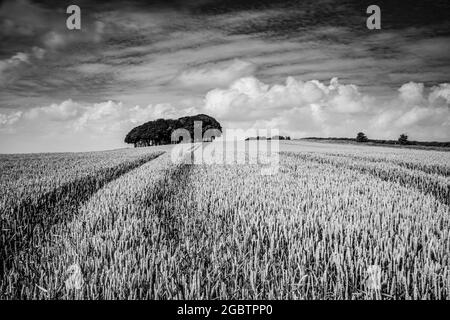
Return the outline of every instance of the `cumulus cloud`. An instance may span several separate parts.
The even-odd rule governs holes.
[[[22,112],[18,111],[20,112],[16,112],[8,114],[1,114],[0,112],[0,127],[3,126],[5,127],[8,126],[12,125],[20,119],[22,115]]]
[[[335,77],[327,84],[314,80],[304,82],[288,76],[284,84],[267,85],[254,77],[246,77],[236,81],[226,89],[215,89],[206,93],[204,111],[222,120],[232,127],[246,126],[256,128],[270,127],[295,136],[354,136],[356,132],[363,130],[375,138],[395,139],[401,132],[408,132],[411,138],[423,140],[450,140],[450,119],[450,84],[444,84],[427,89],[420,83],[410,82],[399,87],[398,93],[387,101],[362,93],[357,85],[349,84],[341,84]]]
[[[50,127],[57,129],[62,132],[68,129],[76,131],[80,131],[87,130],[93,132],[104,133],[113,131],[118,128],[126,128],[131,125],[138,124],[147,120],[165,117],[176,117],[181,112],[195,112],[194,108],[187,108],[181,111],[170,104],[163,104],[149,105],[145,107],[137,106],[129,107],[118,101],[107,101],[93,104],[77,102],[69,99],[58,104],[56,103],[46,106],[32,108],[26,111],[22,111],[6,114],[0,113],[0,130],[4,129],[8,126],[12,125],[18,131],[25,127],[28,128],[32,127],[36,132],[43,131],[48,131]]]
[[[424,85],[421,83],[410,82],[401,86],[398,91],[400,92],[400,98],[407,102],[416,103],[421,103],[423,99]]]
[[[169,104],[163,104],[149,105],[144,107],[138,106],[128,106],[118,101],[107,101],[96,103],[81,103],[69,99],[60,103],[55,103],[47,106],[35,107],[25,111],[19,111],[7,113],[0,113],[0,149],[4,152],[28,152],[82,150],[111,149],[126,146],[123,142],[126,133],[135,126],[150,120],[160,118],[173,118],[198,112],[199,111],[188,107],[181,110]]]
[[[434,87],[428,97],[428,99],[429,103],[435,106],[442,106],[449,105],[450,103],[450,84],[446,83],[442,84],[439,84],[441,85]]]
[[[214,89],[207,93],[205,100],[205,110],[214,114],[226,120],[237,120],[241,119],[244,112],[246,119],[263,119],[293,108],[316,108],[315,114],[318,113],[316,105],[323,106],[330,112],[345,113],[354,113],[361,112],[367,109],[366,102],[367,98],[360,93],[357,86],[353,85],[341,85],[336,78],[333,78],[328,86],[320,82],[315,80],[304,82],[291,77],[286,78],[285,84],[268,85],[253,77],[246,77],[236,81],[227,89]]]
[[[365,131],[370,138],[395,139],[402,133],[406,132],[413,140],[450,140],[450,84],[442,84],[427,89],[423,84],[410,82],[401,86],[393,96],[386,100],[363,93],[358,86],[351,84],[342,84],[335,77],[328,83],[317,81],[302,81],[289,76],[283,84],[267,84],[254,77],[244,77],[233,82],[228,88],[211,90],[205,96],[203,105],[192,107],[188,104],[175,104],[165,103],[143,106],[131,106],[119,101],[107,101],[96,103],[86,103],[74,101],[70,99],[62,102],[9,113],[0,112],[0,147],[3,152],[24,151],[45,151],[90,150],[124,147],[123,138],[130,129],[147,121],[162,118],[177,118],[181,116],[203,113],[216,117],[224,128],[255,129],[278,129],[281,135],[289,134],[294,137],[319,136],[352,137],[359,131]]]
[[[237,59],[217,64],[211,64],[204,66],[195,68],[191,68],[180,73],[173,81],[174,84],[184,87],[194,88],[193,87],[212,89],[210,88],[222,87],[226,87],[234,81],[245,76],[252,75],[256,70],[256,65],[250,62]]]

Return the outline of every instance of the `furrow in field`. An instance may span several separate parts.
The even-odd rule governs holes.
[[[51,241],[51,231],[53,226],[66,223],[75,216],[79,207],[84,203],[96,192],[108,183],[158,157],[162,152],[149,152],[134,159],[125,160],[116,165],[99,169],[81,177],[60,185],[56,188],[41,195],[37,194],[18,203],[9,202],[10,206],[2,206],[2,231],[0,241],[1,252],[0,257],[2,262],[0,266],[0,274],[2,278],[1,292],[8,296],[4,291],[8,278],[13,277],[16,271],[25,268],[37,269],[37,265],[28,265],[30,261],[41,255],[41,249],[47,241]]]
[[[167,153],[106,184],[76,209],[74,219],[52,225],[45,240],[34,243],[40,246],[39,255],[21,251],[18,262],[2,287],[2,298],[117,299],[355,299],[387,298],[392,299],[448,299],[450,295],[450,228],[449,207],[436,197],[439,193],[426,192],[418,187],[433,189],[435,176],[389,163],[384,165],[362,160],[304,153],[281,153],[279,170],[270,175],[261,175],[262,164],[190,165],[182,161],[176,162]],[[369,280],[379,271],[380,287],[374,287]],[[185,156],[190,157],[196,146],[191,145]]]
[[[449,296],[449,225],[448,208],[429,195],[343,167],[300,158],[282,156],[280,173],[263,177],[258,166],[241,165],[229,166],[192,166],[188,182],[177,201],[177,214],[181,222],[179,247],[170,251],[176,254],[170,260],[179,261],[176,266],[161,262],[174,278],[162,279],[167,297],[194,299],[211,298],[246,299],[356,299],[377,297],[414,298],[430,298],[441,299]],[[381,291],[374,292],[366,282],[372,268],[380,268],[382,275]]]
[[[80,290],[62,288],[51,292],[62,298],[154,299],[191,299],[220,298],[237,299],[294,298],[351,299],[370,298],[374,295],[387,298],[447,298],[449,293],[448,271],[449,229],[448,208],[433,197],[398,184],[382,180],[349,168],[282,155],[280,172],[270,176],[262,176],[258,165],[162,165],[157,170],[155,162],[131,172],[98,192],[82,210],[83,214],[72,222],[56,261],[60,262],[57,274],[62,274],[68,265],[79,264],[83,283]],[[382,287],[380,292],[372,292],[366,280],[372,266],[379,267],[382,273]],[[57,276],[38,283],[46,288],[58,288]]]
[[[344,167],[364,173],[372,175],[385,181],[394,182],[398,183],[406,187],[414,188],[424,193],[433,195],[437,200],[446,205],[450,205],[450,178],[435,174],[431,174],[418,170],[413,170],[390,163],[375,162],[355,158],[315,153],[304,153],[288,152],[284,155],[291,157],[296,157],[300,159],[311,160],[321,163],[332,164],[340,167]]]
[[[397,154],[392,155],[390,154],[378,154],[344,153],[327,153],[328,155],[338,157],[343,157],[353,159],[359,161],[364,161],[376,163],[380,163],[396,165],[407,169],[421,171],[433,175],[440,175],[444,177],[450,177],[450,167],[448,163],[449,157],[444,162],[440,163],[436,163],[431,161],[427,161],[426,158],[421,159],[420,157],[414,158],[409,158],[403,155]]]
[[[41,245],[40,256],[29,257],[26,253],[22,257],[26,262],[26,267],[15,269],[22,279],[19,283],[14,277],[5,288],[13,297],[30,298],[68,298],[72,297],[89,298],[136,298],[136,287],[145,288],[146,297],[152,296],[154,291],[152,283],[159,283],[151,277],[159,276],[155,270],[147,267],[160,252],[166,252],[166,248],[175,247],[177,236],[175,209],[166,206],[175,195],[173,185],[184,186],[183,179],[188,173],[182,160],[174,164],[170,154],[167,153],[135,169],[110,182],[91,196],[88,201],[79,206],[73,220],[67,223],[54,225],[50,230],[50,240]],[[71,266],[80,266],[83,273],[83,291],[72,290],[66,286],[64,281],[68,278],[67,269]],[[127,279],[126,284],[118,279]]]
[[[79,217],[70,224],[68,234],[62,236],[64,240],[59,257],[54,261],[63,261],[62,268],[75,264],[79,265],[83,273],[84,285],[81,291],[64,288],[58,292],[65,298],[138,299],[165,298],[160,294],[165,290],[159,286],[161,277],[175,277],[170,271],[156,267],[164,261],[172,261],[175,265],[179,261],[173,261],[171,251],[178,246],[179,236],[177,225],[176,206],[173,199],[177,197],[177,188],[183,188],[189,167],[181,163],[175,165],[166,154],[155,161],[143,166],[100,190],[80,211]],[[47,283],[48,288],[56,287],[56,283]]]

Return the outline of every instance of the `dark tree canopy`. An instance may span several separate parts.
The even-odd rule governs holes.
[[[367,142],[368,140],[367,136],[362,132],[360,132],[357,134],[356,141],[359,142]]]
[[[408,138],[409,137],[405,134],[401,134],[398,139],[398,142],[403,145],[405,145],[409,143]]]
[[[190,134],[191,139],[194,139],[194,122],[197,121],[201,122],[202,133],[202,137],[207,130],[212,129],[218,129],[221,133],[222,129],[220,123],[210,116],[203,114],[197,114],[199,115],[183,117],[177,119],[159,119],[147,122],[139,126],[132,129],[125,137],[125,143],[135,144],[135,146],[144,146],[156,144],[170,144],[172,132],[177,129],[186,129]]]

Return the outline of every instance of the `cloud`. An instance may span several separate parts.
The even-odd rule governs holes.
[[[205,103],[205,110],[227,120],[239,120],[242,116],[243,111],[247,115],[246,118],[259,119],[266,118],[283,111],[297,107],[309,107],[317,104],[325,106],[332,112],[343,113],[353,113],[360,112],[366,109],[365,99],[360,93],[357,86],[353,85],[341,85],[336,78],[333,78],[328,86],[316,80],[303,82],[292,77],[287,78],[284,85],[276,84],[271,86],[264,83],[254,77],[246,77],[236,81],[227,89],[214,89],[206,94]]]
[[[430,104],[437,106],[442,106],[449,105],[450,103],[450,84],[446,83],[434,87],[429,95],[428,99]]]
[[[22,52],[20,52],[7,59],[0,60],[0,85],[7,83],[14,79],[17,74],[26,64],[30,64],[29,55]]]
[[[48,25],[53,20],[49,19],[48,20],[50,12],[31,2],[26,0],[19,0],[15,1],[7,0],[0,3],[0,35],[29,36],[33,36],[39,33],[44,25]]]
[[[9,114],[1,114],[0,112],[0,127],[3,126],[10,126],[12,125],[20,119],[22,115],[22,112],[18,111],[20,112],[16,112]]]
[[[8,59],[0,60],[0,85],[7,83],[13,80],[19,76],[21,72],[28,66],[33,64],[34,60],[39,60],[43,58],[46,52],[47,51],[43,49],[38,47],[33,47],[29,53],[19,52],[14,55]]]
[[[257,69],[256,65],[250,62],[237,59],[221,63],[211,64],[201,67],[191,68],[180,73],[172,82],[181,86],[190,88],[197,87],[210,89],[218,87],[226,87],[234,81],[245,76],[252,75]]]
[[[407,102],[414,103],[421,103],[424,98],[423,96],[424,86],[422,83],[418,83],[410,82],[408,83],[403,85],[399,88],[400,96],[401,99]]]
[[[349,84],[342,84],[334,77],[329,84],[314,80],[305,82],[288,76],[284,84],[267,85],[254,77],[246,77],[236,81],[226,89],[215,89],[208,92],[205,98],[204,111],[223,121],[230,127],[236,128],[240,126],[258,129],[269,127],[298,137],[315,135],[320,136],[341,136],[352,137],[357,132],[362,130],[375,138],[395,139],[401,132],[408,132],[411,138],[421,140],[450,140],[450,84],[444,84],[426,89],[423,84],[411,82],[403,85],[398,89],[398,94],[386,100],[362,93],[357,85]]]
[[[147,120],[165,117],[176,117],[182,111],[169,104],[163,104],[149,105],[145,107],[137,106],[132,107],[124,105],[122,102],[112,101],[108,101],[96,103],[81,103],[69,99],[60,103],[56,103],[46,106],[32,108],[28,110],[6,114],[0,113],[0,130],[4,129],[8,126],[14,125],[17,132],[24,128],[28,129],[32,128],[35,132],[44,131],[49,131],[49,127],[60,132],[69,130],[81,131],[86,130],[92,132],[104,133],[114,131],[114,128],[125,128],[130,126]],[[195,112],[195,108],[184,108],[185,113]]]
[[[201,6],[182,4],[163,6],[159,2],[154,6],[127,1],[113,6],[101,2],[93,4],[82,1],[82,31],[67,31],[65,7],[52,6],[48,1],[8,0],[0,3],[0,37],[3,41],[0,65],[0,141],[7,135],[16,141],[14,148],[31,151],[38,147],[55,149],[58,144],[65,150],[99,147],[116,146],[130,127],[154,118],[203,112],[215,116],[227,127],[278,128],[294,136],[318,135],[351,136],[359,129],[374,137],[394,138],[402,131],[408,131],[410,138],[448,140],[449,72],[448,53],[449,37],[441,32],[447,24],[425,25],[419,28],[395,28],[371,34],[357,32],[361,23],[352,20],[339,8],[332,17],[319,5],[312,3],[305,6],[273,4],[253,7],[227,5],[232,11],[221,10],[221,5]],[[31,149],[27,149],[26,141],[38,141]],[[327,81],[338,74],[341,80]],[[3,107],[14,111],[8,114]],[[317,19],[311,20],[311,11]]]
[[[93,43],[98,43],[102,38],[104,30],[104,24],[100,21],[94,21],[89,11],[83,12],[82,29],[76,32],[67,29],[66,24],[67,15],[57,7],[49,7],[44,3],[36,3],[32,1],[24,0],[13,1],[7,0],[0,3],[0,37],[2,41],[2,53],[12,56],[7,59],[0,60],[0,86],[15,84],[6,89],[11,92],[16,91],[16,95],[20,96],[22,91],[27,90],[27,85],[33,82],[36,87],[44,83],[50,73],[47,67],[55,62],[60,64],[58,69],[64,71],[64,67],[70,59],[66,58],[75,52],[63,49],[70,49],[70,45],[75,45],[79,48],[80,44]],[[44,60],[49,52],[52,59]],[[33,63],[39,60],[39,64]],[[26,88],[20,85],[24,83]]]
[[[82,10],[82,27],[80,31],[76,32],[72,32],[66,28],[66,24],[67,14],[59,8],[48,8],[44,4],[40,4],[26,0],[7,0],[0,4],[0,36],[15,36],[30,41],[30,37],[34,37],[32,41],[41,41],[41,44],[49,49],[59,49],[73,42],[86,41],[98,42],[104,30],[104,25],[101,21],[96,21],[92,18],[89,10]]]
[[[83,43],[99,43],[102,39],[104,32],[104,23],[100,21],[96,21],[88,24],[85,21],[80,32],[76,32],[70,31],[66,29],[56,28],[56,30],[52,30],[44,34],[42,42],[44,46],[51,50],[59,50],[64,49],[71,45],[79,45]]]
[[[27,54],[20,52],[7,59],[1,60],[0,61],[0,73],[19,66],[23,64],[24,63],[29,63],[29,58]]]
[[[75,103],[70,99],[65,101],[60,104],[52,104],[48,106],[33,108],[24,113],[23,112],[23,117],[28,120],[34,121],[38,121],[42,123],[42,121],[48,121],[59,122],[71,120],[76,118],[82,111],[82,105]]]
[[[69,99],[62,102],[40,107],[35,107],[28,110],[8,113],[0,113],[0,147],[3,152],[31,152],[54,151],[83,151],[118,148],[127,146],[122,142],[126,133],[134,127],[147,121],[159,118],[173,118],[198,112],[195,108],[187,107],[179,109],[169,104],[148,105],[144,107],[138,106],[127,106],[117,101],[107,101],[96,103],[87,103],[77,102]]]
[[[10,107],[36,104],[36,96],[51,102],[69,98],[87,101],[119,100],[131,104],[154,104],[199,96],[214,88],[224,89],[239,78],[257,75],[258,79],[267,83],[282,81],[291,74],[305,81],[311,79],[329,79],[336,75],[354,84],[379,90],[389,90],[411,80],[428,84],[447,82],[448,62],[445,54],[449,44],[447,36],[436,36],[443,27],[427,27],[413,30],[393,29],[372,34],[362,34],[352,27],[345,15],[340,14],[343,23],[338,23],[314,3],[308,4],[306,9],[295,4],[286,6],[277,3],[249,8],[231,6],[232,10],[207,10],[192,3],[171,2],[164,6],[159,1],[154,5],[127,1],[111,6],[101,2],[92,4],[84,1],[79,3],[82,10],[82,29],[78,31],[67,31],[65,5],[55,6],[47,1],[7,0],[0,4],[0,36],[3,40],[2,57],[11,57],[18,52],[29,53],[34,45],[47,50],[46,58],[22,74],[19,67],[16,74],[8,76],[10,86],[4,88],[0,103]],[[315,12],[324,18],[311,21],[308,12]],[[358,103],[345,107],[357,111]],[[345,103],[337,100],[335,104],[343,107]]]
[[[31,51],[32,55],[37,59],[43,59],[46,53],[46,50],[42,48],[34,46]]]
[[[188,103],[176,105],[168,103],[129,106],[119,101],[107,101],[96,103],[77,102],[69,99],[62,102],[9,113],[0,113],[0,146],[3,152],[89,150],[116,148],[125,146],[123,138],[130,129],[144,122],[160,118],[173,118],[200,113],[206,113],[217,118],[225,128],[256,129],[278,129],[281,134],[288,134],[294,137],[315,136],[343,136],[352,137],[359,131],[365,131],[369,137],[395,139],[400,133],[407,132],[411,139],[422,140],[450,140],[450,85],[445,83],[428,89],[420,83],[408,83],[401,86],[396,95],[385,101],[362,93],[357,85],[349,84],[342,84],[335,77],[327,84],[317,80],[301,81],[289,76],[283,84],[267,84],[254,77],[244,77],[233,82],[228,88],[211,90],[206,95],[202,106],[194,107]]]

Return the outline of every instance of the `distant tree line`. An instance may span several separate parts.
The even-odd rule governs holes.
[[[286,136],[276,135],[277,136],[270,137],[260,136],[252,137],[248,137],[245,139],[246,141],[251,140],[291,140],[290,136]]]
[[[307,137],[302,139],[320,140],[341,141],[352,141],[360,143],[375,143],[380,144],[403,145],[413,145],[420,146],[441,147],[450,147],[450,142],[425,141],[417,141],[409,140],[408,135],[404,133],[400,135],[398,139],[396,140],[371,139],[368,138],[364,132],[358,132],[356,138],[348,138],[326,137],[328,138],[320,137]]]

